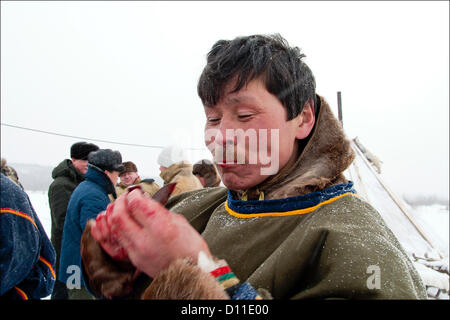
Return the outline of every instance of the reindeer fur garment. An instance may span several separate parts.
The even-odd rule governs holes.
[[[321,104],[313,133],[294,164],[284,168],[276,175],[268,179],[254,189],[265,192],[265,200],[241,201],[242,189],[229,192],[224,188],[210,188],[186,192],[172,197],[166,205],[169,210],[184,215],[191,224],[203,237],[215,257],[226,260],[232,271],[242,282],[246,281],[259,291],[268,293],[275,299],[331,298],[364,299],[426,299],[426,292],[420,277],[400,244],[376,210],[358,197],[342,173],[352,162],[354,155],[339,123],[324,100],[320,98]],[[164,297],[185,298],[216,297],[216,288],[211,288],[211,279],[206,273],[202,278],[192,274],[195,284],[189,281],[179,281],[179,275],[193,266],[176,263],[157,275],[144,298]],[[182,296],[174,297],[172,292],[186,292]],[[379,277],[367,272],[376,268]],[[115,263],[111,260],[104,260],[100,263]],[[177,272],[169,272],[171,267],[176,268]],[[94,285],[100,287],[100,281]]]
[[[160,175],[166,184],[176,182],[177,184],[172,194],[174,196],[183,192],[201,189],[204,188],[200,181],[197,177],[192,174],[193,166],[186,162],[182,161],[174,164],[164,170]]]

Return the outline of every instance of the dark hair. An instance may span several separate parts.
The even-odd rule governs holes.
[[[137,166],[131,161],[127,161],[122,163],[123,167],[124,165],[124,170],[119,174],[121,175],[128,172],[138,172]]]
[[[206,183],[205,187],[216,187],[220,185],[221,180],[214,163],[211,161],[207,159],[203,159],[194,164],[192,173],[195,175],[198,175],[204,178]]]
[[[287,121],[295,118],[302,110],[305,103],[310,99],[315,100],[315,79],[310,69],[302,60],[305,56],[298,47],[290,47],[286,40],[278,34],[273,35],[254,35],[243,37],[238,37],[233,40],[220,40],[215,43],[207,56],[207,63],[199,79],[197,90],[203,104],[208,107],[215,106],[224,94],[223,89],[228,82],[236,77],[236,87],[230,92],[236,92],[252,80],[259,77],[264,81],[267,90],[276,96],[287,110]]]

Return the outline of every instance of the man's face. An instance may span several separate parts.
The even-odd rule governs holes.
[[[72,158],[72,162],[75,169],[84,174],[88,171],[88,160],[84,160],[76,159]]]
[[[235,93],[224,94],[223,98],[214,106],[204,108],[207,120],[205,128],[205,143],[213,155],[223,182],[229,188],[233,190],[245,190],[259,184],[271,175],[276,174],[288,161],[296,150],[297,121],[287,121],[287,112],[279,100],[274,95],[267,91],[263,82],[259,78],[250,82],[239,91]],[[230,132],[240,133],[241,137],[230,138]],[[225,93],[230,91],[232,82],[225,89]],[[246,138],[242,140],[242,132]],[[270,167],[275,170],[266,170]],[[271,160],[269,164],[267,158]]]
[[[120,180],[121,184],[123,184],[128,187],[129,186],[133,185],[138,177],[138,176],[137,172],[126,172],[120,175]]]
[[[116,185],[119,175],[119,172],[117,171],[109,171],[105,170],[104,172],[108,177],[111,181],[114,186]]]

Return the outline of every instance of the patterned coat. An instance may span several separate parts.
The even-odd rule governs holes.
[[[53,289],[55,278],[54,268],[55,264],[55,251],[43,228],[41,223],[26,193],[2,173],[1,177],[0,220],[0,297],[11,299],[39,299],[50,295]]]

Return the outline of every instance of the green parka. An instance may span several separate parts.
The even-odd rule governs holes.
[[[84,179],[84,174],[75,169],[70,159],[65,159],[52,170],[52,177],[54,180],[49,187],[48,193],[49,203],[51,214],[52,225],[51,226],[51,241],[57,254],[57,265],[59,265],[59,260],[61,247],[62,235],[66,214],[67,207],[71,196],[74,190]]]
[[[339,124],[324,99],[319,99],[321,104],[317,121],[309,140],[293,165],[281,169],[278,174],[265,180],[262,184],[245,191],[231,191],[224,188],[211,188],[192,191],[172,197],[166,205],[171,211],[184,215],[196,230],[200,232],[215,257],[226,260],[232,271],[242,282],[246,281],[259,291],[262,297],[278,299],[426,299],[426,292],[420,277],[401,245],[377,211],[358,196],[342,173],[353,161],[354,153]],[[156,277],[153,282],[163,284],[146,290],[177,292],[177,287],[183,286],[183,269],[172,273],[166,272],[162,281]],[[242,195],[264,193],[264,200],[252,200],[244,201]],[[205,289],[197,283],[188,289],[193,291]]]

